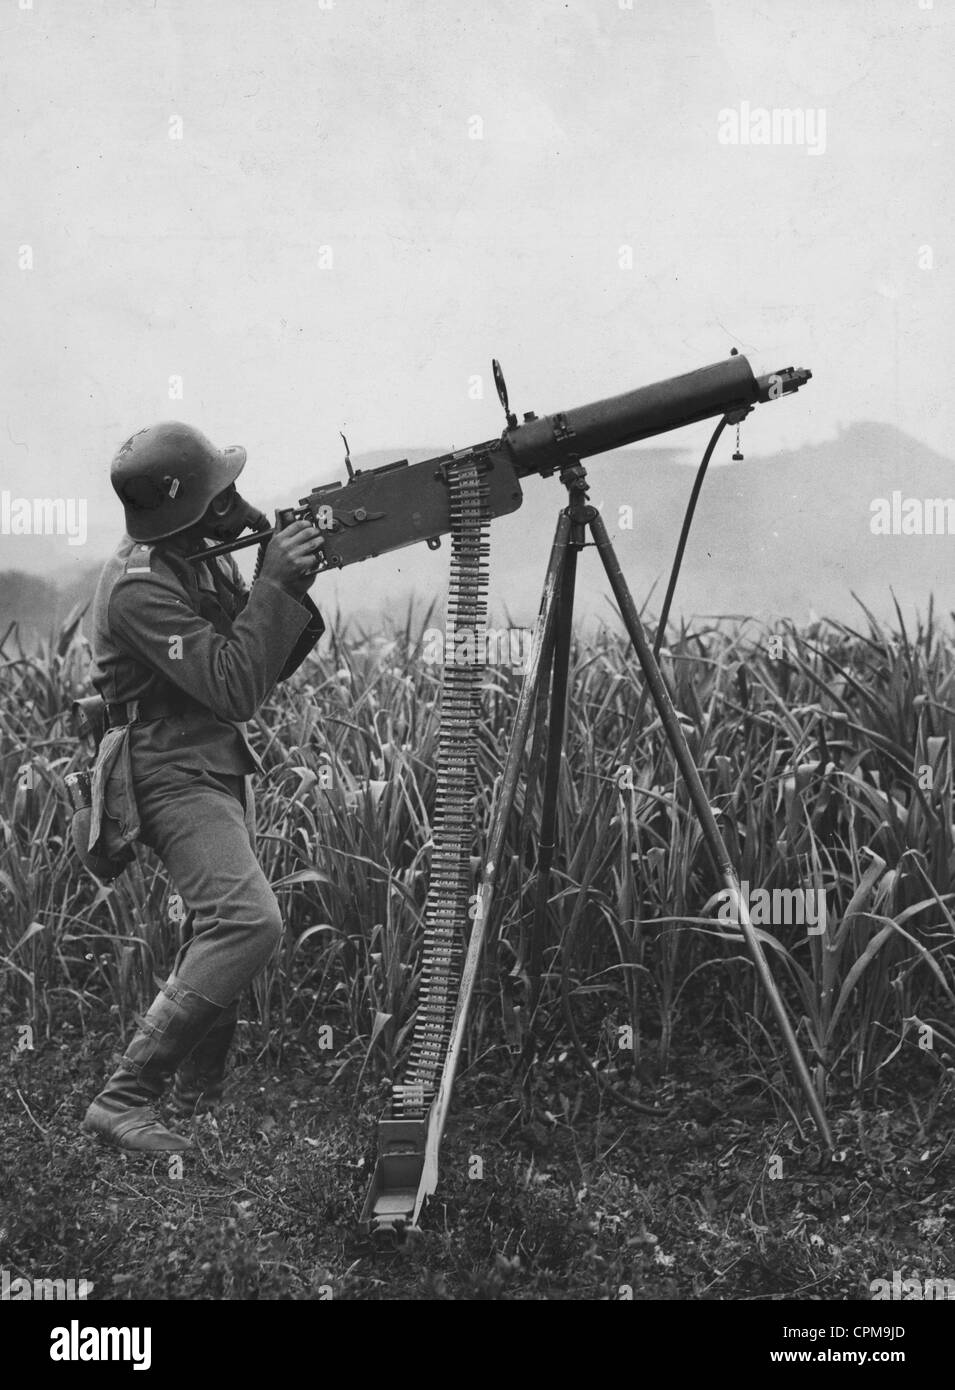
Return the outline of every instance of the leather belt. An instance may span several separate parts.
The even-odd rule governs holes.
[[[179,700],[161,699],[121,702],[107,702],[105,708],[105,728],[112,729],[131,723],[143,723],[184,713],[196,705],[185,698]]]

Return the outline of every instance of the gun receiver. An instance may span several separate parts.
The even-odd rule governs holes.
[[[349,481],[317,486],[293,508],[284,509],[276,516],[279,527],[302,517],[325,531],[324,568],[338,568],[422,541],[435,549],[452,529],[446,471],[449,462],[473,455],[487,476],[489,514],[494,518],[517,510],[523,501],[520,479],[535,473],[546,477],[569,463],[625,446],[720,414],[741,420],[755,405],[797,392],[812,377],[810,370],[790,367],[756,378],[746,357],[736,354],[723,361],[617,396],[541,418],[527,412],[521,424],[509,409],[503,377],[495,361],[495,379],[508,421],[502,437],[411,466],[405,459],[370,470],[349,470]],[[271,529],[201,551],[189,559],[205,559],[269,540]]]

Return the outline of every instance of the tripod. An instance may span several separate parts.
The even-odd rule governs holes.
[[[437,1188],[439,1152],[499,871],[506,830],[517,792],[524,748],[535,717],[539,734],[548,696],[549,706],[539,833],[538,868],[528,960],[531,987],[528,1014],[533,1015],[539,991],[545,925],[555,845],[558,782],[564,738],[577,557],[589,529],[639,661],[649,693],[686,786],[713,861],[734,905],[740,927],[820,1136],[829,1151],[834,1147],[826,1116],[751,920],[737,877],[661,671],[644,629],[601,515],[587,500],[587,474],[578,457],[569,457],[561,467],[560,480],[569,493],[569,505],[560,512],[544,582],[539,611],[514,720],[513,731],[493,805],[480,884],[442,1071],[426,1123],[402,1118],[383,1119],[379,1124],[380,1158],[361,1220],[366,1229],[390,1229],[403,1222],[417,1224],[425,1201]]]
[[[529,956],[532,1013],[539,985],[545,921],[554,853],[558,783],[564,735],[577,557],[589,529],[610,583],[626,629],[636,651],[649,692],[690,797],[711,856],[736,908],[738,922],[820,1135],[829,1150],[834,1146],[827,1120],[741,892],[739,881],[688,745],[662,673],[649,642],[602,517],[588,501],[587,474],[579,460],[572,459],[561,469],[560,480],[569,492],[569,506],[560,512],[543,588],[539,612],[514,721],[513,731],[492,813],[484,865],[445,1065],[430,1117],[423,1175],[414,1220],[437,1181],[437,1158],[498,873],[506,828],[516,795],[523,752],[534,716],[549,686],[549,718],[539,834],[538,870]]]

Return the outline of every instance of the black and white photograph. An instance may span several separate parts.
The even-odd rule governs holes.
[[[811,1363],[927,1369],[939,1315],[910,1304],[955,1300],[955,232],[955,5],[945,0],[1,0],[0,62],[0,1302],[30,1371],[61,1363],[175,1374],[186,1320],[277,1347],[275,1321],[313,1342],[342,1304],[492,1301],[654,1303],[616,1325],[688,1367]],[[223,1370],[206,1345],[192,1366]]]

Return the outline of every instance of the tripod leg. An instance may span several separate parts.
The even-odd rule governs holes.
[[[540,776],[546,744],[548,702],[554,653],[554,633],[555,623],[551,623],[543,651],[537,687],[536,706],[532,721],[533,728],[524,784],[524,795],[517,835],[518,852],[522,854],[525,840],[525,832],[534,819],[533,813],[538,795]],[[525,945],[522,932],[521,959],[526,960]],[[520,884],[518,889],[519,899],[524,900]]]
[[[550,707],[538,850],[536,891],[529,963],[530,989],[528,1017],[533,1018],[539,995],[544,933],[554,851],[558,787],[563,748],[577,558],[578,550],[572,544],[566,554],[558,604],[550,689]]]
[[[822,1105],[812,1082],[783,1002],[750,919],[747,904],[743,901],[739,882],[691,754],[661,671],[646,636],[634,602],[602,517],[594,510],[589,524],[627,631],[632,641],[648,687],[691,799],[712,857],[737,910],[738,920],[760,980],[765,990],[818,1130],[828,1148],[832,1149],[833,1141]]]
[[[568,549],[571,520],[564,511],[559,516],[545,580],[537,622],[515,716],[513,730],[492,813],[480,886],[442,1073],[435,1099],[430,1111],[423,1169],[411,1225],[417,1222],[424,1200],[434,1192],[437,1183],[439,1150],[465,1030],[467,1015],[477,975],[490,909],[493,899],[507,826],[516,795],[525,745],[537,704],[538,690],[545,658],[553,641],[553,627]]]

